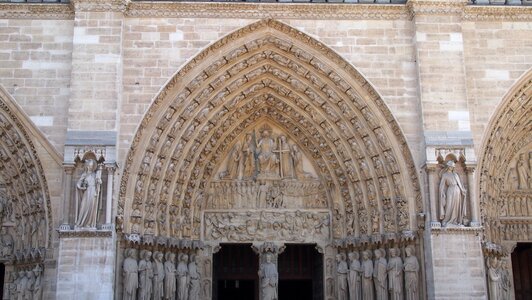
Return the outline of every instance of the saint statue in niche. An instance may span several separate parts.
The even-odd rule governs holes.
[[[86,159],[84,166],[84,170],[76,185],[76,199],[80,206],[76,220],[76,227],[83,228],[96,228],[97,214],[102,182],[101,177],[101,169],[97,167],[97,162],[93,159]]]
[[[259,277],[261,280],[261,288],[262,300],[278,300],[277,294],[278,274],[276,265],[272,261],[272,255],[266,253],[265,262],[260,265],[260,269],[258,273]]]
[[[261,130],[261,138],[257,144],[257,149],[259,168],[259,175],[266,177],[277,177],[277,167],[279,162],[277,157],[274,152],[275,148],[275,140],[271,136],[271,128],[267,127],[263,127]]]
[[[467,209],[465,204],[466,191],[462,184],[458,174],[454,171],[455,165],[454,160],[448,161],[446,170],[442,175],[439,188],[440,198],[440,219],[442,219],[442,226],[454,225],[463,226],[464,224]]]

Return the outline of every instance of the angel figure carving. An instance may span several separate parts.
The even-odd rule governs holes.
[[[101,170],[97,166],[95,159],[86,159],[84,166],[84,170],[76,185],[77,205],[79,205],[76,221],[76,227],[83,228],[96,228],[98,206],[100,198],[101,198],[100,193],[102,183],[101,176]]]

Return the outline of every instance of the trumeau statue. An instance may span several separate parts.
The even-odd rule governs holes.
[[[181,254],[178,265],[177,266],[176,274],[177,278],[177,286],[178,300],[188,300],[188,276],[189,272],[187,264],[188,262],[188,255],[184,254]]]
[[[200,298],[200,282],[201,278],[199,273],[198,271],[197,260],[197,256],[195,255],[191,255],[190,257],[190,261],[188,265],[189,283],[188,300],[199,300]]]
[[[261,281],[261,296],[262,294],[261,300],[278,300],[277,292],[278,278],[278,274],[276,265],[272,261],[272,254],[266,254],[265,259],[266,261],[260,265],[260,268],[258,274]]]
[[[374,272],[373,267],[373,263],[371,260],[371,252],[368,250],[362,252],[362,300],[374,300],[373,272]]]
[[[398,252],[396,248],[391,248],[389,251],[390,258],[389,259],[387,268],[388,276],[388,287],[390,292],[390,296],[391,300],[403,300],[403,263],[402,258],[398,256]]]
[[[125,252],[126,257],[123,263],[123,300],[135,300],[137,295],[137,289],[139,285],[138,279],[138,265],[136,257],[136,249],[126,249]]]
[[[375,289],[376,293],[376,300],[387,300],[388,296],[387,289],[387,264],[386,260],[384,256],[384,249],[377,249],[374,251],[375,257],[374,268],[373,273]]]
[[[446,171],[442,174],[439,188],[440,200],[440,219],[442,219],[442,226],[463,226],[465,221],[467,206],[465,199],[466,197],[466,191],[462,184],[458,174],[454,171],[455,165],[455,161],[449,160],[446,164]]]
[[[336,255],[337,265],[337,300],[347,300],[348,298],[348,273],[349,271],[345,256],[345,254],[341,253]]]
[[[348,279],[349,287],[349,300],[362,300],[361,287],[361,275],[363,271],[361,264],[359,260],[359,256],[358,252],[349,252],[348,256],[350,264],[349,267],[349,281]]]
[[[164,295],[165,299],[174,300],[176,295],[176,277],[175,258],[175,254],[171,252],[167,252],[165,256],[166,260],[164,264],[165,275],[164,282]]]
[[[77,202],[79,206],[78,213],[77,211],[76,227],[81,228],[96,228],[98,206],[100,199],[100,193],[102,181],[101,178],[101,171],[98,167],[96,161],[92,159],[87,159],[84,164],[84,170],[76,185]]]
[[[410,246],[405,248],[406,257],[404,262],[405,280],[406,300],[419,300],[418,274],[420,267],[417,258],[414,254],[414,249]]]

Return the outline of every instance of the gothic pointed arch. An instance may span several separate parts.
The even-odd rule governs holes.
[[[189,62],[170,80],[153,102],[138,129],[127,156],[121,181],[118,209],[118,220],[122,220],[122,230],[126,234],[198,239],[202,237],[202,211],[212,206],[212,184],[224,179],[228,158],[237,145],[242,145],[247,135],[252,135],[257,147],[264,126],[277,137],[284,136],[300,149],[306,166],[304,172],[309,173],[321,190],[325,190],[322,206],[330,212],[331,238],[396,235],[417,230],[416,215],[422,210],[419,183],[411,154],[401,129],[382,99],[368,81],[351,65],[327,46],[290,26],[274,20],[262,20],[235,31],[208,47]]]
[[[482,145],[482,152],[479,164],[479,175],[478,194],[480,195],[481,215],[485,230],[484,238],[487,245],[497,251],[509,251],[502,247],[505,241],[528,241],[532,240],[529,229],[531,225],[530,220],[532,216],[532,78],[532,68],[514,84],[514,85],[506,95],[492,117],[487,129]]]
[[[38,132],[27,116],[4,89],[0,86],[0,222],[3,228],[3,234],[10,234],[14,241],[12,251],[6,256],[4,251],[3,259],[10,261],[31,261],[44,259],[44,249],[49,248],[51,244],[51,229],[52,219],[50,197],[44,171],[34,144],[34,139],[45,139]],[[51,145],[43,143],[52,150],[52,157],[57,154]]]

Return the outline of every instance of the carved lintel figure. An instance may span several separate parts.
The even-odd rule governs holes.
[[[406,300],[418,300],[419,298],[418,278],[418,274],[420,267],[417,258],[414,254],[414,248],[410,246],[405,248],[406,257],[404,262],[405,280]]]
[[[337,300],[347,300],[348,298],[348,273],[349,271],[344,252],[336,255],[337,267]]]
[[[200,280],[201,280],[197,265],[197,256],[195,255],[191,255],[190,257],[190,261],[188,265],[189,279],[189,283],[188,300],[199,300],[200,298]]]
[[[271,129],[268,127],[263,127],[261,130],[261,138],[257,144],[257,156],[259,164],[259,175],[267,178],[270,177],[278,177],[277,170],[279,161],[277,157],[274,152],[276,146],[275,140],[271,136]]]
[[[241,174],[239,175],[239,179],[249,179],[254,177],[255,175],[256,164],[255,163],[255,143],[252,134],[247,134],[245,138],[245,142],[242,146],[242,163]]]
[[[440,198],[440,218],[442,221],[442,226],[454,225],[463,226],[465,221],[467,206],[465,202],[466,191],[462,184],[458,174],[454,171],[455,163],[453,160],[448,160],[446,170],[442,175],[439,188]]]
[[[136,249],[126,249],[126,257],[123,263],[123,289],[124,287],[123,296],[123,300],[135,300],[137,295],[138,281],[138,265],[136,257]]]
[[[261,293],[262,297],[261,300],[278,300],[277,292],[278,278],[278,274],[276,265],[272,261],[272,254],[268,253],[265,257],[265,262],[261,264],[258,274],[261,281]]]
[[[348,257],[350,262],[349,271],[349,281],[348,279],[349,287],[349,300],[362,300],[361,287],[361,276],[363,269],[359,260],[359,252],[349,252]]]
[[[529,173],[530,171],[527,160],[525,160],[525,154],[521,153],[517,162],[516,166],[518,178],[518,188],[522,190],[530,188],[529,187],[530,174]]]
[[[180,257],[176,272],[177,280],[177,286],[178,300],[188,300],[188,265],[187,267],[188,261],[188,255],[183,253]]]
[[[387,300],[388,293],[387,292],[387,263],[384,257],[384,249],[376,249],[374,252],[375,258],[373,274],[376,294],[376,300]]]
[[[165,271],[164,284],[164,298],[168,300],[174,300],[176,295],[176,277],[175,258],[175,254],[171,252],[167,252],[165,256],[164,271]]]
[[[502,299],[501,296],[502,295],[501,288],[502,287],[501,280],[500,264],[497,257],[493,256],[487,259],[488,275],[489,295],[489,299],[491,300],[495,299],[496,300]]]
[[[81,176],[76,185],[77,195],[77,200],[80,206],[80,207],[77,213],[76,226],[82,228],[95,228],[96,226],[98,206],[102,181],[101,178],[101,169],[97,167],[97,162],[92,159],[86,159],[84,167],[84,171]]]
[[[146,250],[142,250],[140,255],[142,259],[138,262],[139,280],[139,290],[138,292],[139,300],[150,300],[152,295],[153,273],[153,266],[151,260],[152,253]]]
[[[153,278],[153,300],[159,300],[163,299],[164,295],[164,280],[165,274],[164,265],[162,261],[163,259],[163,253],[159,251],[156,251],[153,256],[154,257],[153,270],[154,275]]]
[[[388,277],[388,288],[390,292],[391,300],[403,300],[403,263],[402,259],[398,255],[396,248],[392,248],[388,251],[390,256],[387,267]]]
[[[367,250],[362,252],[362,299],[367,300],[374,300],[373,272],[374,272],[373,267],[373,263],[371,260],[371,252]]]

